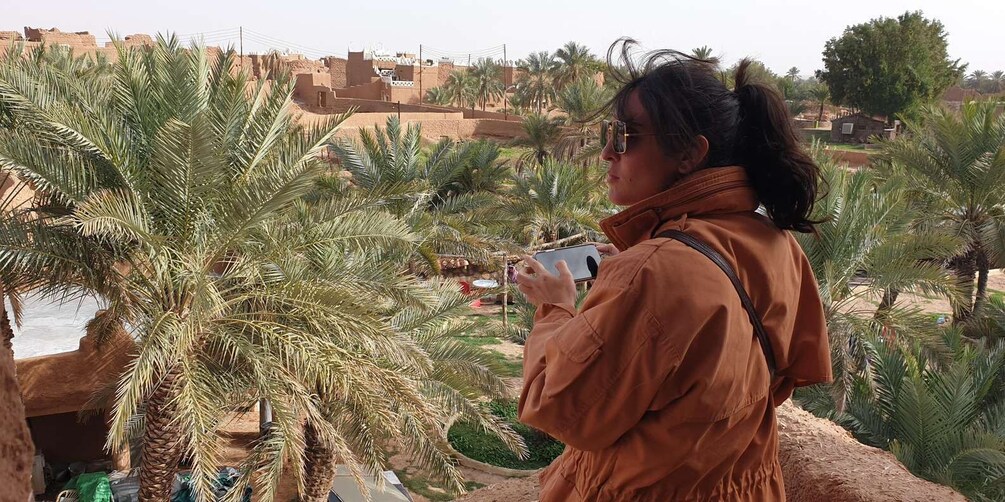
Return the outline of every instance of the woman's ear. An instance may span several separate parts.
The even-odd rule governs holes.
[[[709,143],[706,137],[702,135],[696,136],[694,145],[683,153],[680,172],[683,176],[694,172],[704,167],[707,157],[709,149]]]

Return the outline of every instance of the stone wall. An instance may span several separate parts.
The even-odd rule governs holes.
[[[0,432],[0,469],[0,501],[27,501],[31,490],[31,474],[34,449],[25,419],[24,408],[16,376],[15,365],[11,349],[0,343]]]
[[[333,57],[328,57],[323,60],[328,69],[331,79],[331,85],[333,89],[342,88],[347,87],[347,60],[343,58]]]

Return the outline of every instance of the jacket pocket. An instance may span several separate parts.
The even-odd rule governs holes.
[[[562,354],[575,363],[584,363],[588,361],[600,352],[603,342],[590,326],[585,325],[583,330],[575,331],[566,331],[558,334],[555,338],[555,342]]]

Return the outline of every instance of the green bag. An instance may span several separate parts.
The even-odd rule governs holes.
[[[65,489],[77,491],[79,502],[112,502],[112,492],[107,474],[102,472],[96,472],[92,473],[84,473],[74,477],[66,484]]]

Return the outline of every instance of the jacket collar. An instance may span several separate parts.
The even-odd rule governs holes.
[[[691,216],[753,211],[759,206],[756,193],[750,184],[744,168],[736,166],[703,169],[688,176],[665,191],[632,205],[615,215],[601,221],[600,226],[612,243],[622,250],[649,239],[669,221],[677,219],[682,227],[684,216]]]

